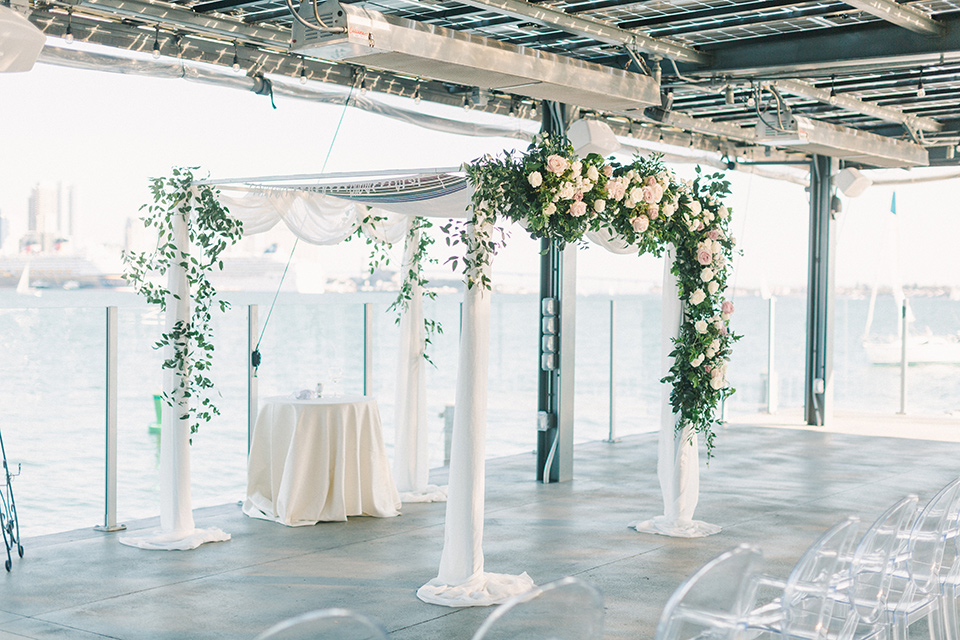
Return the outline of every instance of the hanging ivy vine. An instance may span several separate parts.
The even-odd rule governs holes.
[[[432,300],[436,299],[437,293],[427,287],[429,281],[423,276],[423,264],[428,263],[436,263],[435,259],[429,257],[428,250],[436,241],[428,232],[433,226],[432,222],[428,219],[423,217],[414,217],[408,230],[406,238],[409,243],[415,236],[417,240],[417,246],[412,255],[409,266],[402,274],[402,279],[397,297],[387,310],[397,313],[396,322],[399,324],[402,313],[408,309],[416,287],[419,287],[422,297]],[[435,366],[429,354],[429,350],[434,336],[444,332],[441,323],[424,315],[424,349],[423,356],[426,361]]]
[[[466,244],[466,256],[450,259],[456,269],[461,259],[467,287],[491,288],[486,269],[504,241],[491,224],[499,216],[519,223],[535,238],[546,238],[561,245],[583,241],[589,232],[635,246],[639,254],[661,255],[669,244],[677,253],[671,269],[678,280],[679,295],[684,307],[682,324],[672,352],[673,366],[661,382],[673,385],[670,398],[674,413],[678,415],[677,431],[687,428],[704,436],[708,459],[713,453],[717,413],[723,400],[734,392],[725,379],[733,343],[740,338],[728,329],[733,304],[725,296],[735,243],[729,232],[730,211],[722,201],[730,193],[729,184],[719,172],[704,176],[698,166],[696,180],[683,182],[665,167],[660,156],[637,158],[624,166],[592,153],[579,159],[565,138],[540,134],[525,152],[483,157],[465,168],[474,189],[470,221],[446,225],[448,245]]]
[[[194,168],[174,168],[170,177],[152,178],[150,188],[154,202],[141,206],[147,212],[141,219],[145,227],[155,229],[158,237],[156,248],[151,252],[123,251],[124,277],[147,301],[166,311],[169,298],[179,299],[176,293],[167,290],[165,277],[173,266],[184,268],[192,305],[190,320],[179,319],[153,346],[157,349],[171,347],[172,357],[164,360],[162,367],[175,373],[178,385],[173,394],[162,393],[167,406],[182,412],[179,419],[190,421],[190,433],[197,433],[200,421],[207,422],[221,413],[211,397],[215,385],[209,376],[214,356],[212,313],[217,307],[222,312],[229,308],[229,302],[218,298],[216,289],[207,277],[211,271],[223,269],[222,253],[228,247],[236,243],[242,235],[242,223],[229,215],[228,210],[218,202],[219,191],[209,185],[194,185]],[[184,222],[187,233],[187,247],[179,247],[175,235],[175,222],[178,217]],[[175,398],[183,398],[182,405]]]

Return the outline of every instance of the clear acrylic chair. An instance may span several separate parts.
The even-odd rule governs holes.
[[[886,621],[889,595],[894,569],[898,560],[905,553],[904,542],[913,523],[919,496],[909,495],[896,503],[884,512],[866,531],[856,547],[851,568],[851,579],[845,594],[847,601],[853,604],[860,620],[864,623],[872,625]]]
[[[902,640],[908,637],[909,627],[919,620],[927,619],[931,640],[940,640],[946,638],[945,619],[952,617],[946,610],[941,583],[942,564],[948,538],[956,535],[958,512],[960,508],[960,478],[945,486],[925,505],[916,518],[906,540],[901,543],[901,549],[895,560],[887,600],[887,611],[890,618],[892,638]]]
[[[258,636],[255,640],[388,640],[387,632],[378,624],[364,616],[348,610],[335,608],[312,611],[280,622]]]
[[[575,577],[567,577],[513,597],[497,607],[484,622],[473,636],[473,640],[601,640],[603,633],[603,600],[599,591],[591,585]]]
[[[704,565],[682,583],[669,599],[661,615],[655,634],[655,640],[691,640],[695,638],[709,638],[713,640],[735,640],[742,637],[748,626],[748,616],[754,603],[757,580],[761,574],[762,554],[760,550],[750,545],[744,544],[721,554]]]
[[[837,595],[849,587],[854,547],[859,526],[859,518],[848,517],[835,525],[814,542],[803,554],[785,581],[763,575],[758,581],[759,596],[771,589],[777,589],[777,597],[764,604],[754,607],[749,616],[749,625],[755,634],[778,635],[784,638],[801,638],[809,640],[824,640],[836,638],[868,637],[876,635],[876,629],[863,627],[857,623],[855,611]]]

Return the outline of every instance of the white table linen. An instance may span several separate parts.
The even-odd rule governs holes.
[[[379,412],[374,398],[355,396],[301,400],[290,397],[267,398],[261,409],[255,426],[248,463],[248,486],[242,512],[250,516],[274,521],[290,526],[304,526],[323,521],[344,521],[350,516],[394,517],[400,514],[401,503],[391,472],[382,437]]]

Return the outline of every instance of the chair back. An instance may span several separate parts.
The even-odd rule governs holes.
[[[695,638],[708,637],[712,640],[735,640],[745,629],[747,617],[754,604],[757,581],[762,567],[762,553],[758,548],[743,544],[718,556],[704,565],[682,583],[669,599],[661,615],[656,631],[655,640],[688,640]]]
[[[591,585],[577,578],[567,577],[511,598],[499,606],[488,617],[473,636],[473,640],[601,640],[603,633],[603,600],[599,591]]]
[[[815,640],[831,635],[831,623],[839,613],[844,618],[847,612],[838,611],[837,591],[850,580],[854,546],[859,525],[859,518],[849,517],[834,525],[806,550],[788,577],[782,598],[783,620],[781,630],[783,637],[800,637]]]
[[[898,555],[906,550],[906,545],[901,544],[908,539],[908,532],[916,512],[919,496],[909,495],[896,503],[881,515],[866,531],[857,546],[853,559],[851,587],[848,596],[855,606],[861,622],[873,624],[879,621],[884,614],[894,565]]]
[[[945,486],[926,504],[917,517],[909,536],[909,553],[905,554],[898,565],[903,567],[915,586],[918,593],[929,594],[939,587],[941,569],[947,538],[956,536],[958,513],[960,509],[960,477]]]
[[[364,616],[345,609],[324,609],[310,612],[282,621],[258,636],[257,640],[388,640],[387,632],[378,624]]]

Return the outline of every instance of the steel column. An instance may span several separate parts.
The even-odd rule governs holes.
[[[248,347],[247,351],[248,385],[247,411],[248,415],[248,456],[250,451],[254,429],[258,414],[258,382],[257,371],[258,367],[255,363],[253,354],[257,347],[259,336],[258,305],[248,305]]]
[[[541,244],[540,289],[540,347],[538,393],[537,480],[545,483],[566,481],[573,478],[573,443],[576,294],[576,246],[569,246],[562,249],[554,242],[543,240]],[[570,113],[565,105],[545,101],[542,108],[543,118],[542,131],[560,135],[565,134],[570,121]],[[553,307],[554,328],[548,333],[553,334],[556,346],[552,366],[548,365],[545,339],[544,302]]]
[[[807,326],[805,374],[805,419],[807,424],[823,426],[831,416],[833,393],[832,385],[833,363],[833,302],[834,278],[833,259],[835,251],[835,239],[832,230],[833,215],[831,208],[834,160],[825,156],[815,155],[811,161],[810,184],[810,221]]]

